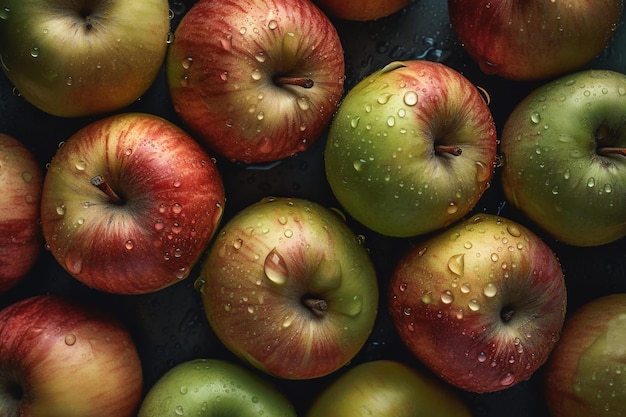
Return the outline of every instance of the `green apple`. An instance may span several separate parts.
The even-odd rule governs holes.
[[[533,91],[519,103],[506,120],[501,139],[501,148],[503,155],[502,183],[507,199],[552,236],[568,245],[593,246],[608,243],[626,235],[626,130],[626,75],[608,70],[587,70],[571,74],[544,84]]]
[[[274,417],[296,417],[294,406],[275,387],[255,373],[241,366],[224,360],[212,359],[196,359],[176,365],[162,376],[150,389],[143,401],[139,410],[138,417],[163,417],[191,415],[205,417],[222,416],[257,417],[261,416]]]
[[[351,89],[341,104],[331,125],[325,150],[325,170],[330,185],[339,202],[351,216],[367,227],[384,235],[403,237],[419,235],[447,226],[460,219],[472,209],[488,186],[493,173],[496,156],[496,132],[490,109],[476,87],[462,75],[450,67],[434,62],[414,60],[392,63],[368,76]]]
[[[626,294],[619,293],[592,300],[577,310],[566,320],[561,339],[547,363],[545,374],[546,378],[545,390],[547,403],[553,417],[626,417]]]
[[[355,366],[335,380],[317,397],[306,415],[310,417],[351,417],[374,416],[397,417],[471,417],[468,406],[455,394],[452,388],[422,374],[402,363],[392,360],[377,360]]]
[[[198,282],[208,320],[216,334],[226,347],[253,366],[277,377],[288,379],[310,379],[330,374],[348,363],[364,345],[373,329],[378,307],[378,283],[376,273],[367,251],[338,214],[316,203],[296,198],[266,198],[239,211],[224,227],[215,239],[203,264]]]
[[[26,100],[43,111],[59,116],[72,117],[103,113],[119,109],[138,99],[151,85],[161,69],[167,49],[167,37],[170,30],[169,5],[168,0],[136,0],[132,1],[114,0],[7,0],[2,3],[0,15],[0,66],[5,74]]]

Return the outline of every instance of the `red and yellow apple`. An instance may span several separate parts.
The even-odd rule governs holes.
[[[313,0],[324,12],[333,17],[346,20],[359,21],[365,21],[374,20],[388,16],[399,11],[410,3],[410,0]]]

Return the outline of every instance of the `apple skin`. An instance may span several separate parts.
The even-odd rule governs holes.
[[[359,21],[365,21],[374,20],[388,16],[398,11],[410,4],[410,0],[388,0],[384,1],[378,0],[312,0],[327,14],[333,17],[346,20]]]
[[[45,0],[8,0],[3,3],[5,18],[0,20],[0,61],[3,72],[25,99],[36,107],[55,116],[72,117],[100,114],[119,109],[137,100],[152,84],[162,67],[167,49],[167,36],[170,30],[169,5],[168,0],[144,0],[140,1],[102,0],[63,0],[52,2]]]
[[[496,131],[490,110],[476,87],[460,73],[445,65],[427,61],[413,60],[392,63],[368,76],[351,89],[341,104],[331,125],[325,150],[325,171],[334,195],[349,214],[365,226],[384,235],[402,237],[421,235],[449,225],[460,219],[471,210],[488,187],[493,174],[496,156]],[[454,150],[462,151],[460,155],[453,154]]]
[[[327,386],[315,400],[305,416],[310,417],[361,417],[366,415],[377,416],[412,417],[472,417],[469,409],[450,387],[420,373],[405,364],[392,360],[377,360],[357,365],[347,371]]]
[[[41,228],[39,222],[39,211],[43,177],[42,171],[33,153],[14,137],[0,133],[0,293],[5,292],[19,283],[33,267],[39,256],[42,246]]]
[[[267,381],[247,368],[224,360],[212,359],[194,359],[177,365],[164,374],[151,388],[144,399],[137,417],[169,417],[183,413],[200,417],[223,416],[256,417],[262,415],[274,417],[296,417],[295,409],[289,400]]]
[[[547,1],[541,0],[513,1],[507,0],[448,0],[448,11],[452,27],[470,57],[477,62],[484,73],[513,80],[524,81],[544,79],[573,71],[587,64],[603,50],[611,38],[619,22],[623,7],[623,0],[582,0],[573,2],[564,0]]]
[[[56,260],[74,277],[90,287],[110,293],[127,294],[149,293],[179,282],[186,278],[207,247],[221,219],[225,201],[223,183],[215,163],[198,143],[179,127],[159,117],[141,113],[125,113],[107,117],[91,123],[74,134],[61,146],[52,160],[45,176],[42,194],[41,220],[45,240]],[[101,175],[122,200],[118,203],[90,181]]]
[[[595,246],[609,243],[626,235],[626,161],[626,151],[626,75],[611,71],[585,70],[568,75],[544,84],[533,91],[512,111],[505,123],[501,138],[501,151],[503,155],[502,185],[508,201],[555,238],[567,244],[578,246]]]
[[[208,321],[219,339],[236,355],[257,368],[274,376],[286,379],[311,379],[332,373],[350,361],[365,343],[373,328],[378,308],[378,286],[377,277],[368,253],[342,219],[333,211],[307,200],[284,198],[266,198],[241,210],[224,227],[215,239],[203,264],[198,283]]]
[[[563,273],[558,259],[547,245],[529,230],[510,220],[495,215],[477,214],[447,230],[413,247],[398,263],[391,279],[389,288],[390,310],[396,330],[410,351],[428,367],[452,385],[471,392],[495,392],[512,386],[528,378],[544,363],[558,340],[566,310],[566,290]]]
[[[256,163],[278,160],[308,149],[326,129],[341,98],[345,75],[343,49],[338,34],[326,15],[308,0],[201,0],[192,7],[177,27],[174,41],[169,50],[166,66],[169,87],[174,107],[182,119],[213,151],[234,161]],[[309,89],[295,84],[294,80],[312,80],[313,84]],[[279,81],[280,75],[291,82]]]
[[[143,385],[142,369],[139,356],[129,332],[117,319],[101,310],[79,304],[72,300],[53,295],[41,295],[20,300],[0,311],[0,415],[7,417],[50,417],[54,416],[79,417],[132,417],[140,404]]]
[[[545,375],[546,379],[545,388],[546,401],[552,417],[622,417],[626,415],[626,294],[620,293],[601,297],[593,300],[584,305],[567,318],[560,342],[554,350],[546,366]]]

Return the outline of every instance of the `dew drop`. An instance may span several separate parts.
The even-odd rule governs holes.
[[[62,204],[62,205],[57,206],[56,211],[58,215],[63,216],[65,214],[66,210],[65,205]]]
[[[446,209],[446,212],[451,215],[457,213],[458,211],[458,207],[454,202],[450,202]]]
[[[75,344],[76,342],[76,336],[73,334],[71,333],[66,335],[64,341],[66,345],[71,346]]]
[[[441,301],[445,304],[450,304],[454,301],[454,297],[451,291],[447,290],[445,291],[443,291],[441,295]]]
[[[516,237],[520,237],[521,235],[521,230],[515,225],[508,225],[507,227],[507,231],[511,236]]]
[[[481,351],[478,355],[477,360],[478,358],[478,362],[483,363],[487,360],[487,354],[483,351]]]
[[[278,22],[275,20],[273,19],[269,21],[268,26],[269,29],[274,30],[278,27]]]
[[[595,178],[591,177],[590,177],[587,182],[587,186],[590,188],[596,187],[595,186]]]
[[[33,47],[30,52],[31,57],[35,58],[39,57],[40,53],[40,51],[38,47]]]
[[[478,311],[480,308],[480,306],[477,300],[475,299],[473,299],[468,302],[468,307],[473,311]]]
[[[76,162],[75,167],[75,168],[80,171],[84,171],[86,169],[87,163],[84,161],[83,160]]]
[[[535,125],[536,124],[540,123],[541,119],[541,116],[539,112],[533,112],[530,117],[531,123],[532,121]]]
[[[464,254],[457,254],[450,257],[447,264],[448,268],[452,273],[456,275],[461,276],[464,274]]]
[[[382,105],[387,104],[390,98],[391,98],[391,94],[387,93],[385,93],[378,97],[377,102]]]
[[[280,254],[275,247],[267,256],[264,263],[264,272],[267,278],[272,282],[276,284],[283,284],[287,281],[288,277],[288,270],[286,262],[281,254]]]
[[[358,117],[355,117],[350,120],[350,124],[352,128],[357,128],[360,120],[360,117],[356,116]]]
[[[180,203],[176,203],[172,205],[171,209],[172,213],[176,214],[180,214],[182,211],[182,205],[178,204]]]
[[[354,168],[357,172],[361,172],[366,161],[363,159],[358,159],[353,162],[353,166]]]
[[[309,110],[310,106],[310,103],[308,98],[304,96],[302,96],[297,99],[297,102],[298,106],[301,110],[305,111]]]
[[[408,106],[413,106],[417,104],[418,100],[418,94],[413,91],[409,91],[404,94],[403,99],[404,103]]]
[[[193,63],[193,58],[190,56],[189,56],[182,60],[182,67],[185,69],[190,69]]]
[[[487,283],[483,289],[483,294],[488,297],[490,298],[494,297],[497,293],[497,287],[492,283]]]
[[[73,253],[71,252],[66,255],[65,262],[65,266],[68,271],[72,274],[76,275],[81,273],[82,269],[82,256],[78,253]]]
[[[128,250],[132,250],[134,247],[134,242],[130,239],[125,242],[125,248]]]
[[[261,70],[257,69],[256,69],[252,72],[251,77],[252,79],[256,81],[258,81],[262,78],[262,74]]]
[[[220,79],[223,81],[227,81],[229,77],[229,73],[226,71],[222,71],[224,72],[220,73]]]
[[[241,249],[241,248],[243,245],[243,240],[241,239],[235,239],[233,242],[233,248],[237,250]]]
[[[512,385],[515,381],[514,373],[508,372],[500,379],[500,384],[503,386],[508,386]]]
[[[390,128],[391,127],[395,126],[396,120],[394,116],[389,116],[387,119],[387,124]]]

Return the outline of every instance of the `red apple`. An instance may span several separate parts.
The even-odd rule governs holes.
[[[143,382],[141,363],[130,333],[118,320],[102,311],[86,307],[68,299],[50,295],[43,295],[21,300],[0,311],[0,415],[4,417],[36,417],[53,416],[76,417],[132,417],[141,400]]]
[[[390,308],[395,327],[407,347],[426,365],[448,382],[462,389],[475,392],[491,392],[505,389],[529,378],[545,361],[557,342],[563,324],[566,308],[566,290],[563,273],[558,259],[548,246],[529,230],[510,220],[495,215],[477,214],[447,230],[411,248],[397,265],[392,277],[389,290]]]
[[[367,251],[337,213],[312,202],[298,199],[268,198],[241,210],[225,226],[214,241],[204,262],[198,282],[208,320],[216,334],[228,349],[252,365],[274,376],[289,379],[308,379],[330,374],[349,362],[364,345],[373,328],[378,306],[378,286],[376,274]]]
[[[42,171],[33,153],[18,140],[5,134],[0,133],[0,293],[4,292],[18,283],[31,269],[38,258],[40,252],[42,239],[39,221],[39,208],[43,177]]]
[[[324,12],[333,17],[347,20],[360,21],[365,21],[378,19],[393,14],[409,4],[411,0],[313,0]]]
[[[41,214],[44,237],[53,255],[70,274],[90,287],[107,292],[129,294],[152,292],[180,281],[187,276],[206,248],[221,218],[225,198],[221,177],[214,162],[198,143],[180,128],[160,117],[138,113],[130,113],[112,116],[93,122],[77,132],[64,143],[52,160],[44,179]]]
[[[315,400],[307,413],[307,417],[361,417],[365,416],[406,417],[471,417],[470,410],[449,386],[424,375],[405,364],[392,360],[377,360],[360,364],[352,368],[328,385]]]
[[[167,50],[167,39],[170,28],[168,0],[125,1],[121,0],[7,0],[2,3],[0,22],[0,68],[24,98],[39,109],[57,116],[74,117],[103,113],[119,109],[137,100],[151,85],[161,70]]]
[[[560,0],[529,0],[521,1],[499,0],[448,0],[449,15],[452,26],[469,55],[479,64],[483,72],[514,80],[533,80],[546,78],[566,73],[582,67],[598,55],[608,43],[619,22],[623,6],[622,0],[582,0],[578,1]]]
[[[545,391],[547,404],[553,417],[626,417],[626,293],[607,295],[593,300],[584,305],[567,318],[560,341],[547,363],[545,374],[546,378]]]
[[[308,0],[200,0],[184,16],[175,33],[175,39],[169,50],[166,67],[170,91],[175,109],[184,121],[214,151],[230,159],[250,163],[277,160],[305,150],[314,143],[327,127],[341,97],[344,80],[344,61],[342,45],[334,27],[324,13]]]

